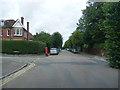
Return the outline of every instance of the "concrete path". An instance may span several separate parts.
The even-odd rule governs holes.
[[[4,76],[18,69],[24,65],[25,63],[24,62],[20,62],[8,60],[2,60],[2,76]]]
[[[44,55],[32,55],[34,54],[29,55],[31,54],[27,55],[29,54],[23,55],[14,55],[2,54],[2,56],[0,58],[0,71],[1,69],[0,73],[0,77],[4,76],[16,70],[17,70],[23,66],[27,63],[28,63],[35,60],[39,58],[43,58],[46,56]]]

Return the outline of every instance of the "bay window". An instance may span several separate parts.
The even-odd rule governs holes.
[[[14,29],[14,36],[22,36],[22,29]]]

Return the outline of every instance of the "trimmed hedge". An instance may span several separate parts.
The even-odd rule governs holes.
[[[2,53],[13,54],[15,54],[14,50],[15,51],[19,51],[19,54],[37,54],[44,53],[45,43],[36,41],[32,41],[18,40],[3,40],[2,43]]]

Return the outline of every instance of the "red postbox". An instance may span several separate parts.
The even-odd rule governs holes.
[[[45,53],[47,57],[48,55],[48,47],[45,47]]]

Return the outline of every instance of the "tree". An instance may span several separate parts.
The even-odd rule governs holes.
[[[81,49],[82,52],[83,40],[83,31],[78,30],[80,29],[75,29],[77,30],[73,32],[72,35],[72,41],[74,45],[74,48],[77,49]]]
[[[34,41],[40,41],[46,43],[46,45],[49,49],[51,46],[51,35],[50,34],[43,31],[42,31],[38,34],[37,32],[35,36],[34,34]]]
[[[80,50],[80,48],[82,52],[83,42],[83,38],[84,32],[79,30],[77,27],[76,29],[65,43],[64,46],[64,48],[70,48],[70,49],[74,48],[78,50]]]
[[[106,32],[106,36],[104,36],[108,39],[106,39],[106,43],[107,57],[108,57],[107,60],[108,60],[111,67],[120,68],[120,11],[119,13],[120,7],[120,2],[116,2],[118,3],[105,3],[104,6],[104,11],[106,18],[104,22],[104,28],[106,29],[105,34]]]
[[[79,19],[79,23],[77,24],[80,29],[84,30],[85,34],[84,32],[84,43],[88,44],[90,49],[91,48],[92,48],[95,43],[104,43],[105,41],[105,32],[104,34],[105,29],[103,27],[103,22],[105,18],[104,13],[102,9],[103,9],[103,3],[97,3],[99,2],[94,3],[90,3],[89,1],[89,6],[87,6],[87,7],[84,11],[83,9],[83,14],[82,18]]]
[[[56,32],[52,34],[52,47],[58,48],[62,48],[63,40],[62,35],[58,32]]]
[[[64,45],[64,48],[70,48],[70,44],[69,40],[67,40]]]

